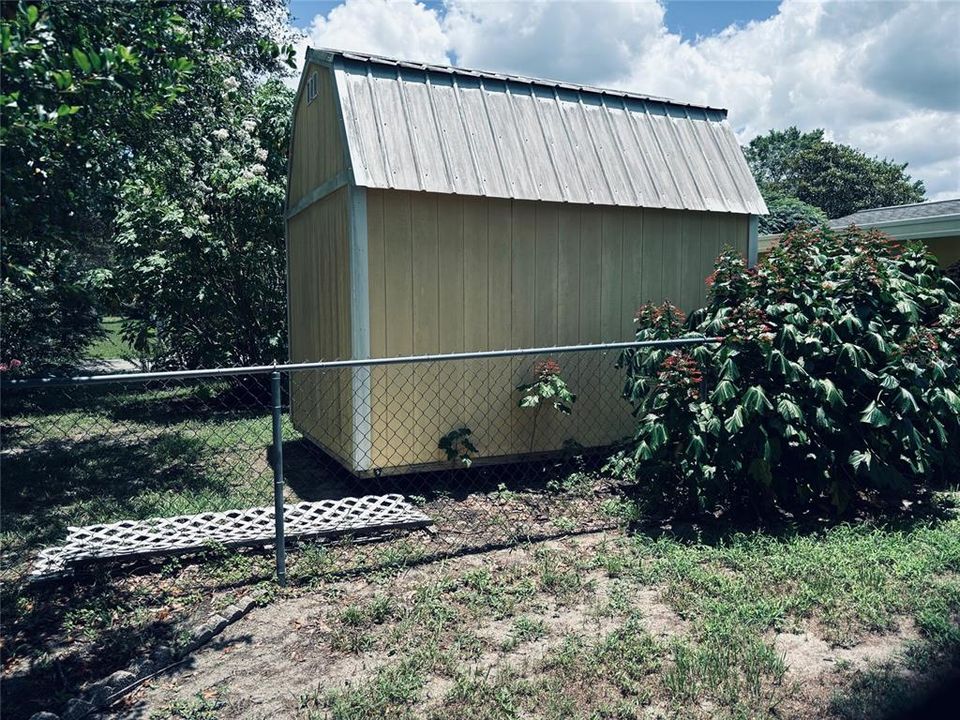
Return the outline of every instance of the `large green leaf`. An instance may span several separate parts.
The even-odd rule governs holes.
[[[79,48],[73,48],[72,52],[72,56],[76,64],[83,72],[88,73],[92,68],[91,62],[87,54]]]
[[[724,427],[727,432],[732,435],[740,431],[744,427],[745,417],[745,413],[742,406],[737,406],[733,411],[729,418],[724,422]]]
[[[717,383],[716,387],[710,395],[710,399],[716,403],[722,404],[734,398],[739,390],[736,387],[731,381],[724,379]]]
[[[827,378],[822,378],[817,381],[822,393],[822,397],[831,405],[836,407],[843,406],[846,404],[841,393],[833,381]]]
[[[895,396],[894,403],[897,410],[902,413],[917,412],[919,411],[919,407],[912,393],[911,393],[905,388],[901,387]]]
[[[768,399],[762,387],[755,385],[748,388],[741,401],[744,408],[749,412],[756,413],[765,410],[772,410],[773,406]]]
[[[861,414],[861,421],[866,424],[876,427],[882,427],[887,426],[890,422],[889,418],[877,405],[876,401],[871,401]]]
[[[791,399],[785,396],[781,396],[777,402],[777,409],[780,415],[787,421],[798,421],[802,420],[802,413],[799,406]]]
[[[855,470],[859,470],[862,466],[869,470],[873,457],[872,453],[868,450],[866,451],[855,451],[851,452],[848,461]]]

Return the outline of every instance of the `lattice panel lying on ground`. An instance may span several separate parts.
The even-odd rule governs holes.
[[[271,544],[275,538],[275,509],[271,506],[143,520],[128,520],[107,524],[68,528],[68,536],[65,545],[41,550],[30,574],[31,580],[41,580],[69,573],[72,565],[94,560],[125,559],[155,555],[182,553],[207,549],[213,544],[232,546]],[[284,506],[285,535],[286,539],[322,536],[326,537],[423,528],[433,524],[432,519],[411,505],[401,494],[388,494],[308,502]]]

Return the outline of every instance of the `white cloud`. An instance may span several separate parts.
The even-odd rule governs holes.
[[[449,0],[443,25],[456,53],[458,62],[468,67],[496,68],[534,76],[568,80],[575,79],[584,83],[601,82],[617,76],[631,63],[637,48],[656,39],[663,27],[664,10],[658,3],[616,3],[600,5],[582,2],[550,2],[543,0],[528,2],[480,2],[468,0]]]
[[[304,37],[297,47],[299,70],[302,65],[306,46],[360,51],[417,61],[449,64],[448,50],[449,40],[435,11],[414,0],[346,0],[343,4],[336,6],[326,15],[321,14],[314,17],[310,26],[304,30]]]
[[[925,181],[930,198],[960,196],[960,46],[955,39],[960,26],[960,3],[783,0],[777,14],[767,20],[727,28],[717,34],[690,42],[666,30],[662,5],[655,2],[476,2],[472,0],[448,0],[441,14],[412,0],[348,0],[324,16],[316,16],[306,35],[310,45],[362,50],[432,62],[454,61],[466,66],[610,86],[730,108],[729,120],[743,143],[770,129],[796,125],[804,130],[822,126],[831,138],[857,146],[870,154],[910,163],[909,172]]]

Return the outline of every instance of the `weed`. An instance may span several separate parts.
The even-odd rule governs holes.
[[[331,572],[334,566],[334,560],[330,552],[325,546],[315,543],[305,543],[299,549],[295,556],[295,562],[291,575],[296,578],[311,581],[321,580]]]
[[[614,497],[605,499],[601,504],[600,511],[607,516],[615,518],[623,522],[637,522],[642,518],[643,514],[639,505],[636,501],[628,499]]]
[[[359,683],[351,689],[329,693],[323,698],[323,704],[337,720],[365,720],[372,717],[382,717],[401,718],[410,715],[411,708],[419,698],[424,679],[418,668],[417,658],[412,657],[398,663],[381,668],[372,680]],[[321,717],[313,714],[309,717]]]
[[[435,718],[457,717],[466,720],[512,720],[521,716],[521,711],[524,700],[533,694],[533,688],[531,683],[519,677],[515,670],[508,666],[500,670],[495,677],[462,674],[456,678],[455,685],[444,699],[443,707],[430,717]]]
[[[580,471],[575,471],[559,479],[552,479],[547,482],[547,489],[555,493],[559,493],[577,497],[586,497],[592,493],[597,482],[597,479],[594,474]]]
[[[189,700],[179,700],[155,712],[151,713],[150,720],[215,720],[219,717],[217,711],[224,706],[218,691],[207,691],[203,693],[198,693]]]
[[[585,588],[581,569],[570,565],[566,559],[555,553],[539,550],[535,554],[540,588],[566,602]]]
[[[506,484],[500,483],[497,488],[496,492],[492,493],[495,501],[501,504],[506,504],[518,498],[518,493],[509,489]]]
[[[523,643],[540,639],[547,634],[547,628],[543,621],[524,616],[515,618],[512,626],[510,636],[503,644],[502,649],[507,652],[511,651]]]
[[[535,594],[536,589],[530,578],[516,569],[495,578],[489,570],[481,569],[466,573],[463,577],[462,586],[453,593],[457,599],[479,615],[489,612],[493,614],[494,618],[501,619],[514,614],[521,603]]]

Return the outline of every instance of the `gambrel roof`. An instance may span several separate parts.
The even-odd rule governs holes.
[[[307,60],[333,68],[354,181],[364,187],[590,204],[764,214],[766,208],[723,110],[613,90],[442,66],[406,62],[366,54],[328,50],[310,50]]]

